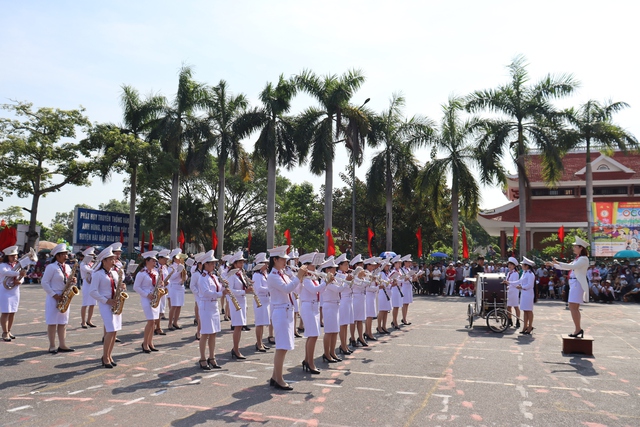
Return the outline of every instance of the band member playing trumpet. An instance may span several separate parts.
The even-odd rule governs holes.
[[[200,325],[198,301],[198,294],[199,290],[198,286],[199,278],[202,274],[203,268],[200,258],[204,256],[204,253],[199,253],[194,256],[193,263],[191,267],[190,289],[194,296],[194,310],[195,318],[194,322],[197,327],[195,337],[196,340],[200,340]],[[187,260],[187,266],[190,261],[191,260]]]
[[[159,283],[155,286],[165,286],[164,283],[169,274],[169,270],[167,265],[169,260],[170,251],[167,249],[162,249],[157,255],[158,264],[157,268],[158,274],[158,281]],[[167,295],[165,294],[160,298],[159,309],[159,318],[155,322],[154,334],[157,335],[167,335],[161,328],[160,320],[164,318],[164,313],[167,302]]]
[[[159,319],[159,314],[160,310],[158,306],[154,308],[151,304],[155,287],[160,286],[158,274],[155,268],[157,251],[150,251],[142,254],[144,264],[144,268],[137,273],[134,282],[133,290],[140,295],[140,303],[147,322],[145,326],[142,347],[143,353],[150,353],[153,351],[159,351],[153,346],[154,327],[155,321]]]
[[[269,273],[267,281],[271,298],[272,310],[272,320],[276,341],[276,351],[274,357],[274,366],[269,385],[281,390],[294,390],[285,381],[283,377],[283,366],[287,351],[294,349],[294,326],[293,297],[291,293],[303,279],[307,270],[304,266],[299,269],[295,278],[291,280],[283,273],[288,257],[287,253],[288,245],[270,249]]]
[[[269,336],[273,336],[273,328],[270,319],[270,300],[269,291],[267,283],[267,276],[268,260],[265,253],[261,251],[254,260],[255,264],[253,268],[253,275],[252,279],[254,282],[253,288],[260,301],[261,305],[259,308],[254,298],[254,311],[255,325],[256,343],[255,347],[257,352],[265,352],[270,348],[263,344],[263,331],[265,326],[269,326]]]
[[[68,352],[75,351],[66,345],[66,328],[69,318],[69,309],[63,313],[57,308],[58,301],[62,300],[62,295],[68,284],[75,284],[77,280],[75,277],[71,277],[71,267],[66,264],[68,252],[66,244],[62,243],[55,246],[51,251],[54,260],[46,267],[42,277],[41,284],[47,295],[45,303],[45,315],[47,326],[47,333],[49,341],[49,353],[54,354],[61,352]],[[59,345],[56,349],[55,343],[56,333],[59,341]]]
[[[245,259],[243,255],[243,251],[237,251],[230,260],[231,270],[236,270],[234,274],[228,275],[226,280],[229,282],[229,289],[235,296],[240,306],[240,310],[230,309],[231,320],[231,324],[233,331],[233,347],[231,353],[231,357],[240,360],[247,359],[240,353],[239,346],[240,340],[243,327],[246,327],[247,309],[246,294],[253,294],[253,289],[244,276],[242,271]],[[229,307],[233,307],[232,303]]]
[[[364,272],[362,269],[363,264],[361,255],[358,254],[351,260],[350,265],[352,269],[359,270],[360,278],[351,273],[352,277],[353,306],[354,324],[350,324],[350,342],[354,345],[359,342],[364,347],[368,346],[364,332],[364,323],[366,320],[366,290],[368,283],[362,281],[361,278],[364,277]],[[355,338],[355,334],[356,328],[358,335],[357,342]]]
[[[301,306],[301,315],[306,326],[305,333],[306,338],[305,351],[305,358],[302,363],[303,370],[312,374],[318,374],[321,372],[315,367],[314,354],[316,345],[320,332],[320,324],[319,307],[320,296],[324,291],[326,286],[326,282],[320,282],[316,276],[309,274],[304,277],[303,284],[299,297]],[[300,256],[300,261],[311,273],[315,271],[316,263],[322,263],[325,255],[314,252]]]
[[[339,321],[340,329],[339,333],[340,343],[340,352],[347,355],[352,353],[348,345],[355,347],[357,343],[353,340],[352,342],[347,341],[348,337],[348,330],[350,326],[354,324],[353,301],[353,294],[351,285],[346,285],[340,293],[339,314]],[[351,281],[353,278],[347,272],[349,265],[349,261],[346,257],[346,254],[342,254],[334,261],[337,266],[336,278],[340,280],[340,282]]]
[[[117,274],[113,267],[116,261],[116,257],[110,247],[106,247],[99,255],[96,261],[96,265],[92,274],[92,281],[90,294],[99,304],[99,309],[105,329],[104,343],[103,346],[102,366],[109,369],[117,366],[112,357],[112,352],[115,344],[117,331],[121,330],[122,324],[122,315],[113,313],[111,308],[116,305],[117,301],[115,298],[116,292],[118,286],[124,287],[124,282],[119,280],[119,276],[125,273],[121,270]]]
[[[394,329],[399,330],[400,328],[398,322],[398,316],[400,308],[403,306],[403,295],[397,280],[393,280],[391,284],[391,290],[392,320],[391,325]],[[402,258],[399,254],[392,259],[392,263],[393,267],[390,271],[396,276],[400,276],[401,272]]]
[[[168,330],[172,331],[176,329],[179,330],[183,328],[178,324],[181,309],[184,304],[185,290],[184,283],[186,279],[186,271],[184,267],[184,257],[180,248],[175,248],[170,254],[170,259],[173,261],[171,267],[176,271],[169,280],[168,289],[168,298],[170,306],[168,324]]]
[[[222,368],[216,363],[215,352],[215,343],[216,335],[221,329],[218,302],[222,297],[230,293],[230,289],[224,289],[214,274],[217,260],[214,255],[214,251],[211,250],[197,259],[203,266],[203,270],[198,279],[197,292],[199,315],[200,320],[199,322],[201,337],[199,345],[200,357],[199,365],[201,369],[208,370]],[[205,359],[207,345],[209,348],[209,357]]]
[[[332,277],[336,270],[337,265],[334,262],[333,256],[330,256],[324,263],[319,266],[321,272],[327,274],[327,278],[322,280],[326,287],[323,300],[324,324],[324,338],[323,336],[324,352],[322,358],[326,363],[335,363],[343,360],[335,354],[335,350],[337,343],[338,334],[340,330],[339,316],[340,292],[344,291],[346,286],[338,283]]]
[[[3,256],[0,266],[0,311],[1,313],[0,322],[2,329],[2,338],[4,342],[9,342],[16,337],[11,334],[11,330],[16,312],[17,312],[20,300],[20,286],[23,282],[27,271],[23,269],[19,271],[15,270],[18,254],[18,246],[11,246],[2,250]],[[9,289],[5,284],[5,280],[10,283]]]
[[[411,255],[409,254],[402,257],[403,265],[401,271],[405,278],[401,283],[401,291],[403,295],[402,316],[401,323],[405,325],[409,325],[412,323],[407,321],[407,317],[409,305],[413,302],[413,287],[411,278],[409,276],[412,272],[412,264]]]
[[[362,282],[362,286],[366,288],[366,294],[365,313],[366,317],[365,326],[365,335],[368,340],[377,341],[372,332],[372,327],[373,319],[377,317],[378,312],[377,307],[378,292],[380,287],[376,282],[372,276],[379,264],[378,259],[379,258],[373,257],[364,260],[365,273],[364,271],[358,279]]]
[[[89,247],[82,252],[84,257],[80,266],[80,273],[83,284],[81,291],[82,295],[81,320],[81,328],[86,329],[89,327],[97,327],[91,321],[96,303],[95,299],[90,296],[91,275],[93,264],[95,248]]]
[[[382,268],[376,280],[380,286],[380,291],[378,294],[378,307],[377,332],[380,334],[390,334],[386,327],[388,314],[392,307],[390,299],[391,287],[388,279],[390,275],[390,269],[389,260],[382,260]]]

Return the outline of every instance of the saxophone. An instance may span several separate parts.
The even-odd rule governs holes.
[[[254,287],[253,286],[255,282],[247,276],[243,268],[241,270],[243,277],[250,287]],[[253,293],[255,304],[256,302],[256,307],[260,308],[262,305],[258,295],[255,293],[255,289],[254,289]]]
[[[159,306],[161,298],[168,293],[166,286],[169,280],[175,271],[172,267],[166,279],[162,280],[162,282],[157,284],[154,288],[152,295],[151,301],[150,303],[152,308],[156,308]]]
[[[219,280],[223,285],[223,287],[229,290],[229,295],[232,302],[236,310],[236,311],[240,311],[241,307],[235,295],[230,289],[230,287],[228,281],[223,278],[222,275],[217,276]]]
[[[72,269],[71,273],[65,280],[65,288],[62,294],[60,299],[57,304],[57,309],[62,313],[66,313],[69,307],[71,301],[73,297],[79,294],[79,289],[73,283],[72,285],[72,280],[76,275],[79,264],[78,264],[77,260],[74,260]]]
[[[37,257],[34,249],[31,248],[29,253],[24,255],[16,264],[16,266],[11,270],[15,272],[20,272],[24,271],[26,273],[28,266],[32,263],[37,262]],[[8,276],[4,278],[3,283],[4,287],[9,290],[13,289],[17,284],[15,279],[19,279],[19,277]]]
[[[116,304],[110,308],[114,315],[118,315],[122,314],[123,309],[125,301],[130,296],[122,289],[122,285],[124,276],[124,269],[120,269],[118,272],[118,283],[116,289],[114,298],[116,302]]]

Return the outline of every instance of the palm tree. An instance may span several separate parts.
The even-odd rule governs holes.
[[[392,209],[393,193],[395,185],[404,195],[408,195],[413,189],[418,170],[417,161],[413,153],[415,149],[425,145],[433,139],[435,133],[434,129],[435,125],[431,120],[420,116],[415,116],[408,120],[403,116],[402,109],[406,103],[404,97],[398,94],[394,94],[391,99],[389,109],[373,120],[369,137],[369,142],[371,146],[383,145],[383,149],[373,157],[371,166],[367,174],[367,186],[369,195],[373,196],[384,191],[386,196],[386,250],[392,250],[393,213]]]
[[[152,141],[146,141],[143,137],[150,130],[165,104],[165,99],[161,96],[152,96],[143,100],[136,89],[127,85],[122,85],[121,103],[123,110],[123,124],[119,126],[108,124],[97,125],[89,134],[87,142],[103,152],[99,174],[103,181],[110,179],[113,170],[124,170],[130,174],[130,217],[128,234],[129,238],[128,251],[129,257],[133,258],[134,250],[135,217],[136,207],[138,171],[140,165],[149,161],[154,152],[155,146]]]
[[[211,94],[207,85],[194,81],[192,77],[192,69],[188,66],[184,66],[180,69],[179,76],[178,90],[172,103],[164,108],[163,115],[157,122],[149,136],[160,141],[163,151],[169,155],[174,161],[175,166],[172,173],[171,188],[171,209],[170,242],[171,247],[176,247],[178,236],[178,218],[180,185],[181,167],[184,167],[185,155],[184,150],[187,145],[193,145],[193,130],[195,115],[209,106],[211,102]]]
[[[333,163],[335,155],[335,146],[341,135],[346,135],[346,130],[350,121],[361,120],[363,115],[360,109],[349,104],[350,99],[364,82],[365,78],[360,70],[351,70],[339,77],[334,75],[317,76],[308,70],[304,70],[295,80],[298,87],[309,94],[319,102],[319,108],[307,108],[299,118],[298,127],[298,137],[300,141],[305,141],[309,145],[301,147],[301,158],[306,156],[311,149],[310,169],[312,173],[318,175],[325,173],[324,222],[324,231],[332,228],[333,194]],[[325,252],[329,241],[325,236]]]
[[[578,85],[571,75],[553,76],[549,75],[533,85],[528,85],[529,79],[524,57],[518,55],[509,66],[511,81],[495,89],[476,91],[468,96],[466,108],[470,113],[485,110],[503,117],[480,120],[476,127],[479,137],[479,147],[484,154],[481,170],[481,177],[484,182],[489,182],[493,179],[504,180],[504,171],[502,165],[506,151],[511,154],[516,163],[519,183],[520,253],[526,255],[526,212],[528,180],[525,162],[527,152],[531,148],[539,149],[542,153],[543,175],[546,181],[552,183],[559,179],[562,169],[563,146],[556,139],[561,114],[556,111],[550,101],[571,94]]]
[[[612,115],[629,106],[625,103],[608,101],[602,104],[594,100],[589,100],[577,110],[572,108],[566,111],[568,121],[572,128],[569,132],[569,139],[572,143],[572,148],[579,146],[586,146],[586,199],[587,203],[588,239],[592,244],[592,232],[593,220],[592,215],[593,189],[591,159],[591,146],[595,145],[599,148],[611,149],[616,148],[626,152],[628,148],[638,148],[638,140],[624,129],[612,122]]]
[[[434,159],[426,164],[421,177],[421,187],[429,192],[432,199],[439,205],[442,194],[440,186],[446,176],[451,175],[452,182],[451,189],[452,232],[453,236],[452,244],[454,261],[458,260],[459,242],[458,230],[459,222],[459,206],[466,217],[471,218],[477,215],[480,196],[479,185],[471,169],[471,164],[478,164],[478,154],[476,148],[470,144],[469,138],[472,136],[475,123],[473,119],[464,121],[460,118],[460,114],[463,110],[463,99],[456,97],[450,97],[448,103],[443,106],[444,116],[441,123],[439,135],[434,139],[434,149],[444,153],[444,157]]]
[[[290,111],[292,98],[298,92],[295,84],[280,75],[278,83],[275,87],[269,82],[259,96],[262,106],[251,111],[236,120],[236,132],[241,139],[246,137],[259,128],[260,132],[254,147],[254,156],[267,160],[268,173],[267,178],[267,232],[266,236],[268,249],[274,247],[275,235],[276,169],[278,165],[290,169],[295,166],[299,159],[298,154],[299,148],[295,138],[296,123],[294,118],[285,115]]]
[[[244,115],[248,106],[248,100],[244,94],[234,95],[228,92],[227,82],[222,80],[212,89],[213,99],[208,110],[207,122],[209,127],[208,136],[201,147],[204,152],[208,152],[212,147],[217,155],[219,184],[217,217],[218,253],[219,258],[224,254],[225,202],[225,168],[229,161],[232,173],[241,173],[247,180],[251,169],[247,154],[242,147],[240,135],[244,135],[248,133],[245,127],[240,124],[245,122]],[[198,154],[197,158],[205,158]]]

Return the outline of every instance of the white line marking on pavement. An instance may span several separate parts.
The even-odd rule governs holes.
[[[248,379],[257,379],[257,377],[249,376],[238,375],[232,374],[222,374],[220,375],[224,375],[235,378]]]
[[[449,407],[448,406],[449,398],[452,396],[448,395],[433,394],[433,396],[440,397],[444,398],[442,399],[443,409],[441,409],[441,412],[448,412]]]
[[[113,407],[109,407],[101,411],[94,413],[90,414],[90,416],[98,416],[106,414],[113,410]]]
[[[145,373],[140,373],[136,374],[133,374],[132,377],[139,377],[145,375]]]
[[[338,385],[329,384],[313,383],[313,385],[321,387],[339,388],[343,387],[342,386]]]
[[[102,385],[94,385],[96,386],[87,387],[87,390],[90,390],[100,388],[104,386]]]
[[[373,388],[363,387],[356,387],[354,388],[358,390],[373,391],[380,391],[384,392],[384,390],[382,389]]]
[[[78,391],[69,392],[68,395],[73,395],[81,393],[85,391],[86,390],[76,390]]]
[[[202,377],[206,379],[210,378],[213,378],[221,374],[217,373],[215,373],[207,376]]]
[[[398,391],[395,393],[399,394],[408,395],[417,395],[417,393],[415,392],[410,392]]]
[[[123,406],[131,405],[132,404],[141,401],[145,399],[144,397],[140,397],[140,398],[135,399],[124,403]]]
[[[26,409],[32,408],[32,406],[30,405],[25,405],[23,406],[22,406],[7,410],[7,412],[14,412]]]
[[[532,406],[532,402],[528,401],[524,401],[518,406],[520,406],[520,410],[523,414],[526,419],[532,420],[533,418],[533,414],[527,411],[526,407],[530,407]]]

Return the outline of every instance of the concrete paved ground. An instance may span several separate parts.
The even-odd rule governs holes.
[[[304,339],[296,339],[296,349],[288,354],[285,378],[293,384],[294,392],[278,392],[268,386],[273,353],[254,352],[255,331],[243,332],[241,347],[247,361],[230,361],[231,335],[227,328],[217,339],[217,352],[222,371],[201,371],[196,364],[199,359],[192,314],[193,296],[188,293],[182,321],[184,328],[155,340],[160,353],[143,354],[140,349],[144,318],[134,291],[125,306],[122,344],[116,345],[114,356],[119,365],[111,370],[100,368],[102,323],[97,310],[94,321],[100,328],[80,329],[80,296],[72,302],[68,342],[77,350],[73,353],[48,355],[44,319],[44,292],[39,285],[23,285],[21,306],[12,332],[18,337],[11,343],[0,342],[0,424],[13,426],[114,425],[192,426],[196,425],[331,426],[639,426],[640,418],[640,305],[619,303],[611,305],[587,304],[582,311],[585,331],[594,338],[594,358],[561,354],[561,335],[572,331],[570,316],[562,302],[541,300],[535,307],[535,332],[531,337],[522,337],[512,329],[502,335],[490,332],[479,319],[472,330],[465,329],[468,298],[417,296],[408,316],[412,324],[356,352],[339,364],[327,365],[316,359],[321,375],[304,374],[301,368]],[[319,344],[315,354],[322,355]]]

